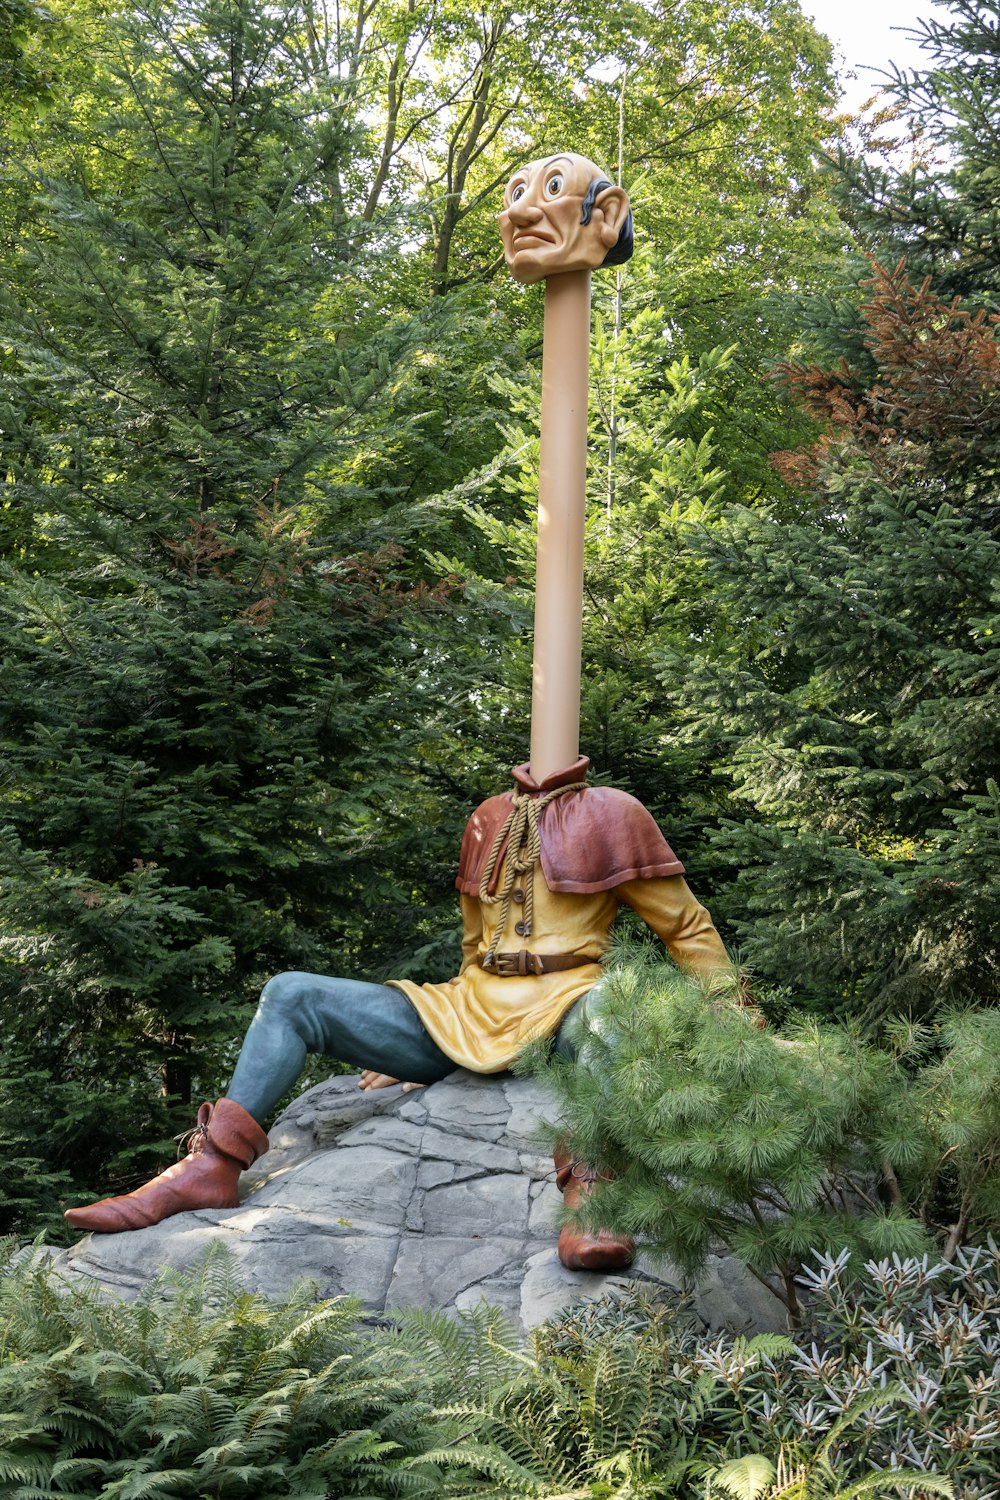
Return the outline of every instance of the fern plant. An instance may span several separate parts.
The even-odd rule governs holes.
[[[413,1312],[404,1315],[389,1356],[394,1366],[409,1358],[424,1369],[443,1418],[454,1427],[447,1444],[425,1456],[451,1472],[456,1459],[491,1482],[490,1493],[503,1498],[638,1500],[685,1493],[684,1479],[698,1468],[696,1443],[673,1422],[674,1390],[665,1403],[660,1315],[642,1302],[638,1317],[627,1312],[619,1324],[586,1326],[580,1337],[568,1336],[561,1324],[539,1331],[527,1352],[501,1317],[487,1307],[463,1315],[459,1323],[442,1315]],[[704,1392],[713,1383],[708,1377],[692,1395],[691,1413],[695,1419],[705,1410]]]
[[[798,1461],[794,1451],[782,1449],[775,1464],[762,1454],[751,1454],[719,1466],[706,1477],[705,1500],[859,1500],[888,1493],[912,1495],[917,1490],[922,1496],[935,1495],[953,1497],[953,1487],[947,1479],[901,1470],[888,1474],[877,1471],[846,1486],[841,1485],[826,1453],[816,1454],[812,1460]]]
[[[217,1249],[194,1274],[167,1274],[132,1304],[104,1298],[89,1288],[58,1281],[40,1255],[14,1265],[9,1252],[0,1282],[0,1494],[13,1500],[35,1500],[36,1496],[99,1497],[104,1500],[218,1500],[231,1496],[326,1500],[330,1495],[441,1495],[440,1466],[423,1456],[437,1438],[433,1412],[422,1395],[419,1369],[395,1371],[376,1361],[357,1331],[358,1304],[345,1300],[317,1304],[308,1285],[273,1304],[243,1291],[227,1254]]]
[[[979,1251],[939,1268],[915,1261],[870,1265],[852,1279],[846,1258],[821,1260],[812,1278],[819,1345],[776,1335],[709,1338],[690,1321],[640,1295],[565,1314],[537,1332],[526,1348],[501,1314],[485,1305],[454,1317],[417,1311],[400,1314],[394,1326],[359,1327],[356,1302],[316,1303],[306,1285],[279,1303],[246,1294],[221,1248],[191,1272],[167,1275],[129,1305],[55,1277],[40,1252],[17,1261],[10,1246],[0,1265],[0,1496],[5,1500],[229,1500],[395,1500],[699,1500],[746,1500],[779,1500],[843,1500],[910,1489],[968,1500],[998,1500],[992,1454],[996,1437],[998,1251]]]

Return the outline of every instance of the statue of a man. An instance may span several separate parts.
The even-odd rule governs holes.
[[[586,785],[588,762],[584,758],[536,784],[526,764],[514,770],[514,790],[489,799],[471,816],[463,840],[457,880],[463,923],[463,961],[459,975],[443,983],[390,982],[384,985],[299,972],[281,973],[266,984],[226,1094],[215,1105],[202,1104],[188,1155],[134,1192],[66,1212],[67,1221],[81,1229],[108,1232],[143,1227],[185,1210],[237,1206],[239,1174],[269,1149],[262,1123],[300,1075],[309,1052],[330,1055],[369,1071],[375,1083],[403,1079],[430,1085],[459,1066],[484,1074],[504,1071],[528,1041],[550,1035],[561,1054],[574,1057],[579,1024],[599,1001],[602,960],[619,906],[628,905],[647,922],[682,969],[703,977],[732,967],[708,912],[689,891],[679,862],[645,808],[623,791]],[[607,1234],[584,1235],[562,1230],[559,1254],[572,1269],[610,1269],[629,1264],[632,1246]],[[557,1157],[557,1171],[570,1202],[590,1185],[585,1167]]]
[[[549,1036],[562,1054],[576,1056],[575,1035],[588,1009],[599,1004],[602,956],[608,949],[614,916],[623,903],[643,917],[681,967],[702,977],[732,967],[708,913],[687,888],[680,863],[646,809],[626,792],[587,785],[588,760],[571,751],[555,769],[541,770],[534,760],[514,769],[514,789],[488,800],[471,816],[464,835],[457,879],[463,923],[463,961],[459,975],[442,983],[389,982],[383,985],[297,972],[281,974],[267,982],[225,1097],[201,1106],[187,1156],[134,1192],[66,1212],[69,1223],[86,1230],[112,1232],[147,1226],[183,1210],[236,1207],[238,1176],[269,1148],[262,1123],[299,1077],[308,1053],[328,1054],[363,1069],[362,1088],[403,1080],[431,1085],[459,1065],[483,1074],[504,1071],[528,1041]],[[500,222],[506,258],[514,276],[525,284],[627,258],[631,251],[631,217],[627,196],[586,159],[570,152],[532,163],[511,177]],[[608,1233],[580,1234],[564,1228],[559,1243],[560,1258],[573,1269],[616,1269],[630,1263],[633,1245]],[[595,1173],[557,1152],[557,1180],[570,1204],[591,1188]]]

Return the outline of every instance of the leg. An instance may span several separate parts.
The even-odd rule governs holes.
[[[433,1042],[405,994],[391,987],[291,971],[272,978],[264,988],[258,1010],[248,1030],[227,1095],[260,1123],[301,1074],[307,1053],[324,1053],[356,1066],[419,1083],[434,1083],[456,1066]]]
[[[554,1037],[552,1050],[558,1056],[568,1061],[577,1061],[585,1035],[585,1029],[599,1011],[599,989],[595,987],[577,1000],[565,1014]]]
[[[566,1223],[559,1232],[558,1251],[560,1260],[568,1269],[604,1271],[624,1269],[631,1265],[635,1252],[634,1241],[603,1228],[594,1232],[578,1231]],[[586,1065],[581,1055],[588,1025],[592,1025],[600,1012],[600,989],[595,987],[576,1002],[566,1014],[553,1040],[553,1051],[564,1059]],[[572,1213],[593,1190],[600,1174],[595,1169],[572,1157],[559,1142],[554,1153],[557,1184],[562,1192],[566,1209]]]
[[[268,1140],[259,1123],[300,1075],[307,1051],[326,1052],[352,1063],[373,1065],[381,1071],[397,1072],[421,1082],[434,1082],[455,1067],[424,1030],[412,1005],[401,992],[387,987],[299,973],[279,975],[265,986],[258,1011],[247,1033],[229,1093],[214,1105],[202,1104],[187,1156],[134,1192],[68,1211],[64,1217],[75,1227],[102,1233],[145,1227],[180,1212],[201,1208],[237,1207],[239,1174],[268,1150]]]

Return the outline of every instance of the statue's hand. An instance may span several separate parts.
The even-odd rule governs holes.
[[[399,1080],[386,1074],[371,1070],[363,1070],[359,1080],[359,1088],[364,1091],[384,1088],[397,1084]],[[407,1082],[402,1085],[403,1092],[409,1092],[424,1086],[418,1083]]]

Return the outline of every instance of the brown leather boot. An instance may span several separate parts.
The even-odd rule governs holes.
[[[576,1270],[607,1271],[625,1269],[631,1265],[635,1254],[635,1243],[628,1237],[615,1235],[603,1228],[593,1233],[573,1229],[567,1225],[561,1229],[558,1242],[558,1258],[567,1269]],[[556,1182],[568,1208],[575,1209],[593,1190],[594,1185],[602,1176],[596,1169],[572,1158],[557,1145],[554,1155]],[[604,1174],[604,1180],[612,1180],[610,1176]]]
[[[116,1232],[146,1227],[175,1214],[192,1209],[237,1207],[239,1202],[237,1186],[240,1173],[269,1149],[268,1137],[252,1117],[236,1102],[223,1097],[213,1106],[206,1102],[199,1107],[196,1128],[191,1132],[188,1155],[130,1194],[105,1199],[86,1207],[68,1209],[63,1216],[74,1227],[95,1232]]]

